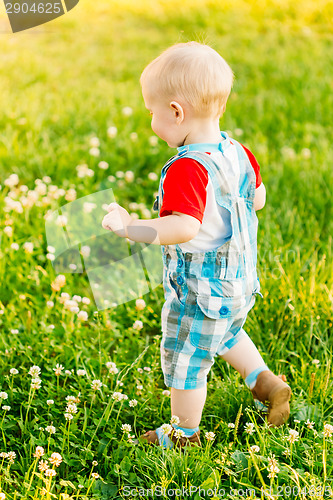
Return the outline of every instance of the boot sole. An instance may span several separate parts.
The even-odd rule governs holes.
[[[287,421],[289,417],[290,413],[289,401],[291,396],[291,388],[287,385],[284,387],[277,387],[272,390],[268,397],[269,403],[268,423],[272,426],[277,427],[281,425]]]

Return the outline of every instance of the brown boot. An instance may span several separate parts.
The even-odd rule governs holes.
[[[290,412],[289,402],[291,395],[291,388],[279,377],[275,375],[269,370],[266,370],[259,373],[255,386],[251,391],[254,398],[264,403],[268,402],[268,424],[272,427],[278,427],[288,420]]]
[[[201,448],[200,434],[200,430],[196,432],[190,437],[182,437],[177,439],[174,434],[173,430],[169,436],[169,437],[174,444],[174,447],[179,448],[185,448],[185,446],[193,446],[197,443]],[[157,434],[155,430],[148,431],[139,438],[141,442],[146,442],[152,444],[159,445],[159,440]]]

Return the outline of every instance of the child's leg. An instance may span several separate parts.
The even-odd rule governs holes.
[[[273,426],[279,426],[286,422],[290,414],[289,402],[291,391],[290,387],[278,377],[272,373],[264,362],[256,347],[243,329],[243,338],[221,357],[237,370],[245,380],[245,382],[252,392],[254,398],[258,403],[256,406],[260,409],[266,408],[264,404],[267,400],[269,404],[268,411],[268,423]]]
[[[198,427],[200,423],[203,409],[206,400],[207,392],[207,384],[203,387],[198,389],[184,390],[171,388],[171,414],[179,417],[180,421],[177,427],[192,429]]]
[[[221,357],[240,373],[245,380],[251,374],[260,373],[260,371],[269,370],[255,345],[248,335],[243,331],[244,335],[241,340],[225,353]],[[251,387],[254,381],[249,381],[248,385]]]

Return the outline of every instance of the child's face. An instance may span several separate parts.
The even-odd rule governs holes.
[[[152,118],[151,126],[154,133],[169,145],[169,147],[175,148],[183,145],[187,133],[185,129],[184,120],[184,112],[182,107],[174,101],[169,103],[166,101],[155,99],[149,96],[145,89],[142,89],[143,96],[146,108],[150,111]]]

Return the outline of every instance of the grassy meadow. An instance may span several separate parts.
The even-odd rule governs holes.
[[[0,187],[0,499],[72,499],[171,498],[284,499],[333,498],[332,324],[333,320],[332,211],[333,172],[332,125],[333,91],[333,6],[331,1],[240,0],[221,2],[214,0],[143,0],[137,3],[132,0],[83,0],[65,16],[25,32],[11,34],[3,6],[0,11]],[[290,420],[278,429],[268,429],[239,373],[217,358],[208,378],[208,395],[200,426],[203,446],[192,448],[185,453],[134,443],[145,430],[170,422],[170,391],[164,384],[160,361],[162,286],[119,306],[97,311],[86,270],[82,272],[57,272],[55,254],[45,235],[45,216],[65,204],[101,190],[112,188],[117,202],[142,219],[157,217],[152,210],[161,167],[176,152],[151,133],[149,114],[142,99],[139,78],[144,66],[171,44],[193,40],[209,44],[227,60],[237,77],[220,128],[250,148],[258,159],[267,193],[266,206],[258,214],[258,270],[263,298],[259,297],[244,326],[273,372],[284,374],[293,391]],[[81,255],[89,253],[89,239],[81,248]]]

